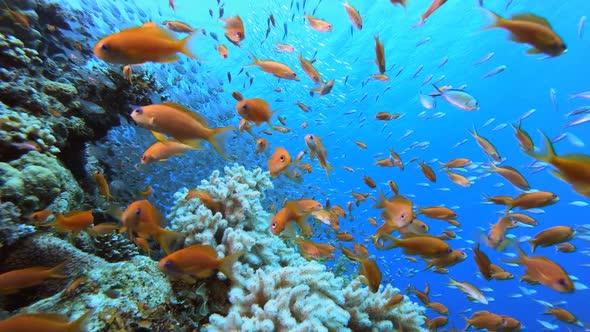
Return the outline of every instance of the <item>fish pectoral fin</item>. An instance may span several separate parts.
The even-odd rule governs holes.
[[[536,48],[532,48],[526,51],[527,54],[539,54],[543,52]]]
[[[561,180],[565,182],[567,182],[567,180],[565,179],[563,174],[557,170],[550,170],[549,172],[556,177]]]
[[[178,61],[180,59],[179,57],[175,52],[175,54],[168,56],[164,57],[157,62],[164,63],[172,63]]]
[[[202,271],[201,271],[197,273],[193,274],[193,276],[200,279],[210,277],[213,273],[213,269],[207,269]]]

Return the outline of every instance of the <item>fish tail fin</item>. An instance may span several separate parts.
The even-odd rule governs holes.
[[[478,8],[488,14],[488,16],[492,18],[493,20],[492,24],[489,25],[483,28],[483,30],[486,30],[502,26],[502,23],[505,19],[501,17],[501,16],[490,10],[484,7],[480,7]]]
[[[227,136],[231,131],[235,131],[236,128],[232,126],[227,127],[211,129],[212,133],[208,139],[209,143],[213,146],[224,159],[230,160],[221,148],[222,147]]]
[[[529,244],[530,242],[531,248],[531,253],[534,253],[537,247],[537,245],[535,241],[533,240],[528,240]]]
[[[67,331],[70,332],[82,332],[87,330],[85,324],[86,326],[86,321],[89,317],[94,311],[94,309],[91,309],[72,322],[68,323],[67,328],[68,326]]]
[[[517,248],[519,256],[518,258],[501,260],[506,263],[508,263],[521,264],[527,260],[528,258],[528,257],[525,252],[524,252],[520,246],[517,246]]]
[[[334,170],[333,166],[330,164],[326,162],[325,166],[325,170],[327,177],[327,178],[330,183],[330,171]]]
[[[313,234],[312,229],[310,225],[306,220],[308,213],[299,213],[298,217],[294,220],[300,228],[301,231],[301,235],[305,237],[312,236]]]
[[[384,204],[387,200],[384,194],[380,188],[379,190],[379,201],[372,206],[372,208],[376,209],[385,207],[384,206]]]
[[[182,246],[185,236],[179,233],[163,229],[162,229],[156,234],[155,238],[156,240],[167,255],[173,251],[172,249],[177,247]]]
[[[237,252],[220,260],[218,270],[228,277],[232,282],[236,281],[235,276],[234,278],[233,266],[234,264],[239,258],[240,257],[246,253],[242,252]]]
[[[555,158],[556,156],[555,150],[553,144],[549,138],[545,133],[541,132],[542,135],[545,141],[546,148],[544,153],[540,153],[532,151],[525,151],[526,154],[538,160],[544,161],[545,162],[549,162]]]
[[[253,58],[253,62],[247,65],[247,66],[251,66],[258,65],[260,61],[259,60],[252,52],[249,52],[251,57]]]
[[[69,278],[69,276],[62,273],[64,272],[62,271],[68,261],[67,260],[50,269],[49,273],[49,277],[52,278],[57,278],[61,279],[65,278]]]
[[[179,44],[179,52],[189,57],[197,60],[202,61],[202,59],[198,58],[190,49],[192,39],[197,35],[198,35],[198,32],[194,32],[189,35],[178,42]]]

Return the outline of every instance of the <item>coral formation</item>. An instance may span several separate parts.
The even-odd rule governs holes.
[[[23,214],[48,207],[56,211],[69,211],[79,208],[83,198],[83,192],[73,177],[71,172],[67,169],[54,157],[34,151],[30,151],[19,159],[6,163],[0,163],[0,201],[5,202],[11,202],[17,206]]]
[[[123,234],[112,232],[107,234],[92,236],[86,233],[79,235],[75,240],[76,247],[88,253],[90,253],[102,258],[109,262],[113,262],[126,261],[139,254],[137,247]]]
[[[147,319],[157,311],[162,311],[167,299],[172,293],[168,280],[157,268],[157,263],[145,256],[136,256],[125,262],[109,263],[98,257],[78,250],[68,242],[54,237],[49,234],[31,236],[13,247],[10,257],[3,262],[3,269],[13,269],[31,266],[53,266],[63,261],[68,260],[64,273],[72,278],[61,281],[52,281],[52,286],[46,286],[34,299],[44,298],[28,306],[22,311],[27,313],[48,312],[71,315],[84,313],[93,307],[95,311],[89,320],[93,330],[108,330],[115,317],[132,318],[118,328],[130,328],[131,321]],[[69,293],[64,290],[66,285],[77,277],[85,277],[83,284]]]
[[[237,280],[229,294],[230,307],[229,312],[212,314],[205,330],[214,331],[241,330],[271,331],[275,330],[316,331],[345,330],[352,331],[363,330],[386,331],[402,325],[404,330],[411,331],[421,330],[423,309],[407,300],[392,308],[387,306],[387,301],[400,291],[388,285],[381,288],[379,292],[373,293],[366,287],[362,286],[358,278],[347,284],[343,278],[326,271],[326,266],[317,262],[305,260],[292,246],[269,232],[269,215],[260,205],[264,190],[272,187],[268,173],[257,169],[252,172],[248,171],[242,166],[225,167],[225,177],[215,170],[209,180],[203,180],[198,189],[207,191],[214,198],[228,203],[225,211],[214,215],[196,198],[185,200],[187,190],[183,189],[175,195],[177,202],[170,215],[172,229],[187,234],[187,244],[202,243],[215,246],[220,256],[226,256],[238,252],[247,253],[234,268]]]

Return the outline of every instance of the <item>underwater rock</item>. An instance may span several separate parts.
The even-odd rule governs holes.
[[[11,256],[1,263],[4,271],[32,266],[54,266],[64,261],[68,261],[63,272],[71,278],[65,279],[55,279],[38,287],[38,295],[44,298],[21,309],[20,312],[29,313],[57,313],[72,316],[87,312],[91,308],[95,309],[88,321],[89,331],[106,331],[113,328],[125,330],[135,330],[138,320],[162,324],[162,317],[166,317],[167,325],[175,325],[175,320],[167,316],[164,308],[167,298],[173,294],[168,280],[157,268],[157,262],[145,256],[135,256],[129,261],[117,263],[109,263],[102,259],[75,248],[69,242],[56,238],[49,234],[41,234],[30,237],[11,248]],[[66,286],[78,277],[87,278],[76,289],[65,292]]]
[[[5,248],[15,243],[20,239],[35,232],[35,228],[33,226],[15,223],[11,220],[18,220],[21,215],[20,209],[12,202],[2,202],[0,205],[0,258],[4,253]]]
[[[47,208],[57,211],[67,212],[79,208],[83,200],[83,192],[69,171],[63,167],[59,161],[53,157],[34,151],[30,151],[19,159],[6,163],[0,163],[0,200],[4,202],[13,202],[23,213],[19,221],[22,221],[23,217],[34,211]]]
[[[139,254],[137,247],[123,234],[112,232],[112,233],[96,236],[92,236],[86,233],[80,234],[75,240],[76,247],[84,251],[102,258],[109,262],[115,262],[126,261]]]

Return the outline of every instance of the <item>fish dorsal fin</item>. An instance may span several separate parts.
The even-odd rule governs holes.
[[[159,26],[154,22],[145,22],[140,28],[140,29],[144,29],[152,34],[157,37],[162,38],[169,40],[176,40],[176,37],[169,31]]]
[[[544,18],[531,13],[523,13],[521,14],[517,14],[512,16],[511,19],[517,21],[525,21],[534,23],[538,24],[551,28],[551,26],[549,22]]]
[[[197,244],[190,247],[192,251],[193,250],[197,250],[205,254],[214,258],[218,258],[216,257],[218,256],[216,251],[212,246],[206,245]]]
[[[207,120],[202,116],[195,112],[179,104],[172,102],[166,102],[161,104],[172,108],[173,108],[190,116],[195,120],[201,124],[206,127],[208,126]]]

